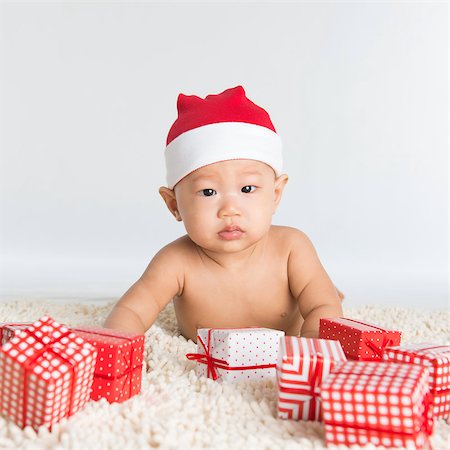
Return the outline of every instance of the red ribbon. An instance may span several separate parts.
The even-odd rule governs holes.
[[[24,331],[31,335],[34,339],[43,345],[42,349],[36,351],[34,355],[24,362],[24,378],[23,391],[24,395],[23,399],[22,416],[22,422],[24,427],[26,424],[26,409],[28,397],[28,377],[34,364],[45,352],[49,352],[66,362],[72,370],[72,377],[71,390],[70,392],[67,416],[73,415],[72,414],[73,401],[75,385],[75,380],[77,373],[77,368],[71,359],[66,358],[62,355],[55,352],[52,346],[71,334],[70,330],[62,334],[58,337],[46,343],[32,332],[29,328],[24,329]]]
[[[393,344],[393,340],[388,338],[384,336],[383,344],[379,348],[371,341],[365,338],[365,343],[369,349],[371,349],[374,353],[376,355],[381,359],[382,359],[385,348]],[[356,323],[379,330],[385,333],[392,331],[393,330],[388,330],[369,324],[355,320],[345,318],[344,320]],[[362,361],[366,360],[370,360],[373,358],[361,358]]]
[[[260,369],[275,368],[277,364],[270,364],[250,366],[230,366],[227,361],[213,358],[211,354],[211,335],[213,331],[218,329],[208,329],[208,340],[206,346],[200,336],[196,336],[206,353],[190,353],[186,354],[187,359],[195,361],[199,363],[207,365],[207,377],[217,381],[219,376],[216,369],[233,370],[238,370],[242,371],[247,370],[255,370]]]
[[[319,351],[316,355],[317,355],[317,362],[315,367],[311,366],[310,369],[311,380],[308,386],[304,386],[297,388],[291,388],[281,387],[282,392],[294,394],[306,395],[311,396],[310,404],[310,408],[308,412],[308,420],[315,420],[316,416],[316,406],[320,404],[321,400],[320,393],[320,386],[322,382],[323,374],[324,361],[323,356]]]
[[[375,354],[381,359],[383,358],[383,354],[386,347],[390,346],[393,344],[393,340],[386,337],[384,337],[383,342],[380,347],[378,347],[371,341],[367,339],[365,339],[365,343],[368,348],[372,350],[374,354]],[[361,360],[370,360],[373,358],[363,358]]]

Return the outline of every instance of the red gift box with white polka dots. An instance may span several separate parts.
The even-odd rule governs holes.
[[[198,353],[186,355],[188,359],[197,361],[196,372],[198,376],[203,376],[218,380],[231,382],[241,380],[257,380],[275,378],[276,374],[276,365],[280,338],[284,336],[284,331],[265,328],[250,327],[246,328],[205,328],[197,330],[197,343]]]
[[[32,325],[30,322],[16,323],[0,323],[0,344],[2,345],[6,343],[14,337],[20,331]]]
[[[339,342],[340,341],[306,338],[300,338],[292,336],[287,336],[280,340],[280,347],[277,368],[278,406],[278,417],[285,419],[302,420],[310,420],[321,421],[320,385],[337,363],[347,360]]]
[[[97,353],[95,348],[64,326],[50,318],[45,316],[20,332],[0,349],[0,413],[14,421],[20,427],[30,426],[36,429],[40,426],[51,427],[63,418],[70,416],[84,407],[90,396]]]
[[[75,333],[94,346],[98,352],[92,387],[91,400],[98,400],[104,397],[109,403],[122,402],[138,394],[141,389],[144,342],[144,336],[126,332],[98,327],[78,327],[72,329]]]
[[[421,365],[427,368],[430,374],[429,380],[430,389],[433,395],[433,411],[435,418],[448,418],[450,415],[450,346],[427,343],[415,343],[400,346],[388,347],[383,356],[384,360],[395,362]]]
[[[346,318],[331,318],[329,319],[320,319],[319,337],[323,339],[328,339],[339,340],[348,359],[367,361],[381,361],[386,347],[399,345],[401,340],[401,331],[388,330],[369,324]]]
[[[410,365],[387,362],[371,362],[349,361],[337,365],[321,386],[322,405],[327,444],[338,445],[361,445],[372,444],[376,446],[410,448],[428,448],[433,426],[433,420],[431,408],[431,396],[428,383],[428,369],[417,365]]]

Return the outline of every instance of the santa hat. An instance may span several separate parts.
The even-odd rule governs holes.
[[[167,137],[165,155],[168,187],[172,189],[181,179],[195,170],[216,162],[237,159],[250,159],[264,162],[273,168],[277,176],[281,175],[282,167],[282,142],[273,125],[267,112],[248,99],[242,86],[238,86],[226,90],[219,94],[213,95],[208,95],[203,99],[195,95],[189,95],[179,94],[177,102],[178,117],[170,129]]]

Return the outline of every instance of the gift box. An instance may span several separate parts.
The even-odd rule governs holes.
[[[401,331],[388,330],[369,324],[346,318],[332,318],[330,319],[320,319],[319,337],[323,339],[330,339],[339,340],[348,359],[368,361],[381,361],[384,349],[388,346],[400,345],[401,335]]]
[[[421,365],[425,367],[429,370],[429,382],[430,388],[433,398],[433,411],[435,418],[446,418],[450,416],[450,346],[425,343],[418,343],[392,347],[388,347],[384,353],[383,358],[388,361]]]
[[[370,444],[387,447],[428,448],[433,426],[431,407],[431,398],[428,382],[429,371],[421,366],[382,362],[371,362],[349,361],[338,365],[321,385],[322,404],[327,444],[340,445],[363,445]]]
[[[321,420],[321,400],[319,395],[321,382],[326,378],[337,362],[347,361],[339,341],[318,339],[302,338],[287,336],[280,340],[280,347],[277,368],[278,406],[278,417],[285,419],[304,420]]]
[[[14,337],[20,331],[32,325],[32,323],[28,322],[29,323],[21,322],[15,323],[0,323],[0,346],[6,343]]]
[[[70,416],[80,410],[89,401],[97,352],[95,348],[65,327],[49,317],[43,317],[20,332],[0,349],[0,413],[14,421],[20,427],[30,426],[36,429],[42,425],[50,427],[63,418]]]
[[[122,402],[138,394],[141,389],[144,342],[144,336],[132,333],[98,327],[78,327],[72,329],[75,333],[97,349],[98,354],[95,366],[94,377],[92,385],[91,400],[97,400],[104,397],[109,403]]]
[[[263,379],[276,377],[276,367],[280,338],[284,336],[284,332],[266,328],[251,327],[249,328],[203,328],[197,330],[197,353],[185,355],[189,359],[197,362],[196,370],[197,376],[203,376],[217,380],[230,381]]]

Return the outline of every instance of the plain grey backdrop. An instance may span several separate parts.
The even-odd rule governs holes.
[[[284,143],[285,170],[291,177],[273,223],[294,226],[309,234],[326,269],[350,305],[369,303],[432,308],[448,307],[448,2],[319,2],[270,3],[36,2],[6,2],[1,3],[0,297],[7,298],[22,296],[78,297],[82,298],[119,297],[141,274],[157,250],[185,232],[183,227],[170,216],[157,192],[165,182],[163,150],[167,133],[176,116],[176,98],[180,92],[202,96],[242,84],[251,100],[267,109]]]

